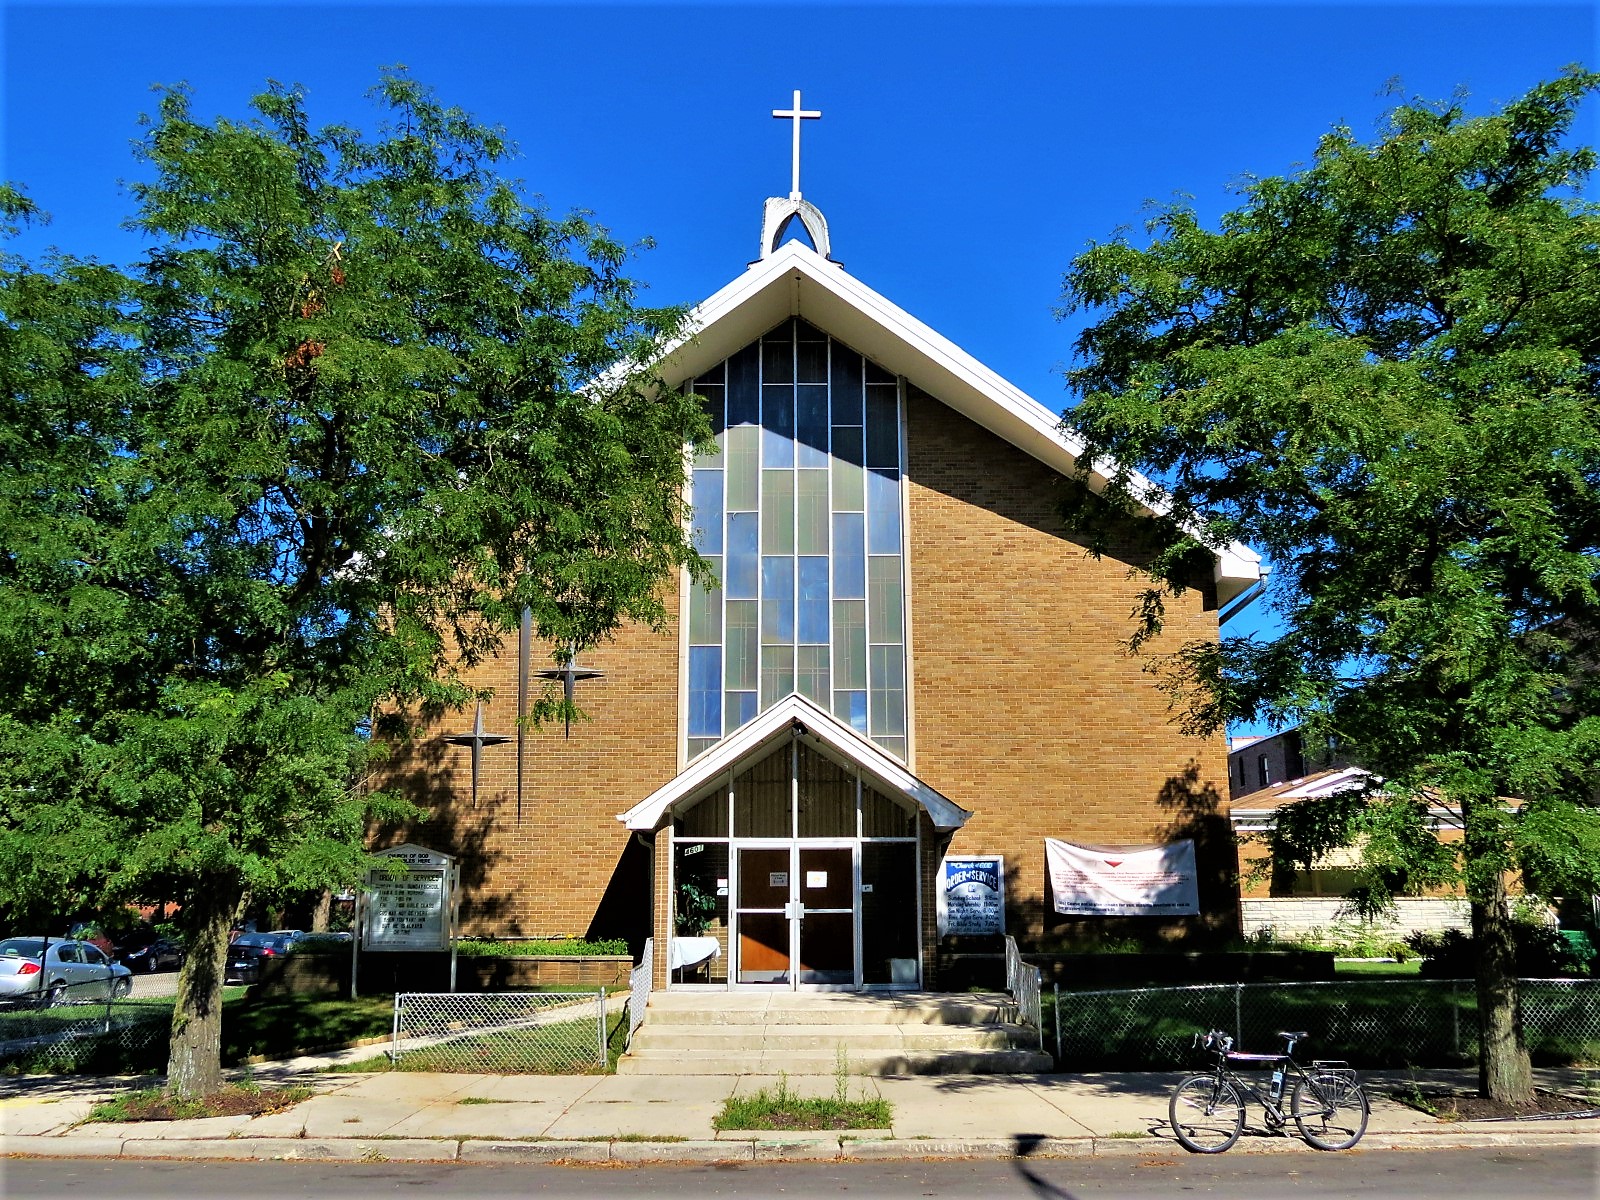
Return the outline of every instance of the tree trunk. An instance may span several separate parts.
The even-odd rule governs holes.
[[[328,931],[330,922],[332,898],[332,891],[324,889],[321,893],[312,913],[310,928],[312,932],[324,933]]]
[[[1471,904],[1472,927],[1477,954],[1476,978],[1478,1000],[1480,1093],[1484,1096],[1507,1103],[1519,1103],[1530,1098],[1532,1087],[1531,1065],[1523,1037],[1512,922],[1507,906],[1504,878],[1497,876],[1483,889],[1489,894],[1472,898]]]
[[[203,1097],[218,1091],[224,1084],[221,1061],[221,1028],[224,975],[231,927],[242,906],[242,891],[237,883],[202,879],[191,900],[182,910],[188,949],[179,975],[169,1043],[168,1090],[176,1096]]]

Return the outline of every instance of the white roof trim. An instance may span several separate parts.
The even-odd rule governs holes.
[[[799,727],[804,736],[842,756],[884,790],[896,792],[917,803],[940,829],[959,829],[972,814],[917,778],[895,759],[817,705],[793,693],[695,759],[683,772],[626,812],[617,816],[630,830],[647,831],[655,829],[673,806],[697,793],[722,775]]]
[[[890,371],[903,376],[944,403],[1062,474],[1073,474],[1084,448],[1078,436],[1062,429],[1059,416],[938,333],[796,239],[755,264],[690,312],[688,335],[666,348],[662,372],[674,386],[698,375],[740,349],[790,315],[801,315]],[[1229,602],[1261,579],[1261,556],[1244,544],[1234,543],[1216,552],[1214,576],[1220,605]],[[1163,491],[1151,481],[1136,477],[1131,484],[1149,512],[1161,516],[1168,511]],[[1088,482],[1095,491],[1106,486],[1107,475],[1092,469]]]

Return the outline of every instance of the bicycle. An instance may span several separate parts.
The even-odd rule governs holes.
[[[1269,1132],[1282,1132],[1291,1116],[1307,1144],[1322,1150],[1342,1150],[1354,1146],[1365,1133],[1370,1113],[1369,1101],[1353,1070],[1344,1062],[1313,1060],[1309,1071],[1293,1059],[1294,1045],[1308,1035],[1303,1032],[1279,1032],[1286,1045],[1282,1054],[1233,1052],[1233,1038],[1217,1029],[1195,1036],[1195,1045],[1216,1054],[1212,1072],[1185,1077],[1173,1091],[1169,1105],[1169,1121],[1178,1141],[1192,1153],[1219,1154],[1234,1146],[1245,1125],[1245,1098],[1252,1095],[1263,1107]],[[1255,1085],[1236,1073],[1229,1063],[1269,1063],[1272,1069],[1269,1081]],[[1285,1086],[1290,1072],[1295,1075],[1286,1113],[1283,1104]]]

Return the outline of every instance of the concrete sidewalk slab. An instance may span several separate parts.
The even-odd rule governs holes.
[[[1005,1138],[1018,1133],[1045,1136],[1089,1136],[1093,1131],[1075,1116],[1041,1100],[1038,1092],[1022,1077],[988,1076],[954,1077],[910,1076],[885,1078],[879,1081],[879,1094],[893,1105],[892,1130],[896,1138]]]

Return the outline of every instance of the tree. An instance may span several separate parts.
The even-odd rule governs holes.
[[[150,254],[131,275],[59,260],[38,269],[8,262],[0,281],[0,402],[5,404],[0,494],[0,871],[42,913],[67,889],[104,902],[153,894],[178,899],[189,946],[171,1029],[169,1087],[203,1095],[221,1084],[219,1021],[228,930],[249,899],[347,885],[359,877],[370,824],[411,814],[405,801],[366,790],[362,773],[387,739],[370,736],[372,717],[466,703],[459,670],[489,655],[529,610],[537,636],[560,648],[592,646],[624,622],[664,622],[663,581],[695,558],[684,536],[684,447],[706,434],[698,404],[641,370],[679,315],[637,306],[625,251],[585,215],[553,219],[501,176],[510,145],[396,71],[373,93],[389,117],[380,135],[310,127],[302,93],[275,85],[254,100],[252,120],[197,122],[184,90],[167,90],[140,146],[148,177],[132,189]]]
[[[1157,210],[1142,248],[1123,237],[1092,246],[1075,259],[1065,281],[1066,309],[1100,312],[1077,342],[1082,361],[1070,378],[1084,398],[1069,419],[1115,478],[1107,498],[1075,514],[1088,523],[1145,502],[1167,506],[1152,561],[1142,634],[1160,629],[1163,596],[1193,585],[1207,549],[1239,539],[1267,553],[1273,568],[1264,593],[1278,633],[1191,646],[1151,664],[1166,675],[1181,719],[1194,730],[1217,731],[1229,718],[1304,725],[1311,743],[1328,736],[1388,780],[1390,788],[1285,817],[1278,854],[1303,862],[1329,844],[1365,838],[1375,892],[1454,879],[1465,885],[1477,944],[1482,1092],[1500,1100],[1523,1098],[1532,1084],[1521,1031],[1506,900],[1508,872],[1532,872],[1544,888],[1600,887],[1600,709],[1596,667],[1600,562],[1600,215],[1575,192],[1596,164],[1593,150],[1563,144],[1578,106],[1600,77],[1574,68],[1488,116],[1470,116],[1460,104],[1399,106],[1371,144],[1335,127],[1298,174],[1248,182],[1241,205],[1210,231],[1182,204]],[[1465,838],[1443,857],[1415,796],[1442,798],[1461,813]],[[1166,501],[1154,501],[1138,471],[1166,486]]]

